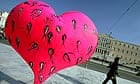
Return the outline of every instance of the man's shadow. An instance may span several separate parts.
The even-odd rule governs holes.
[[[5,81],[10,84],[27,84],[19,80],[16,80],[13,78],[0,71],[0,84],[1,84],[2,81]]]

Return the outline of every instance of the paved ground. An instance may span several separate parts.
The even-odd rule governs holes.
[[[80,66],[87,67],[89,69],[101,72],[106,73],[108,72],[108,68],[105,66],[101,64],[93,62],[87,62],[84,64]],[[120,75],[120,77],[128,80],[134,81],[138,83],[140,83],[140,76],[137,76],[133,73],[119,69],[118,71]]]
[[[10,46],[0,44],[0,84],[4,84],[6,83],[1,83],[5,81],[9,82],[9,84],[24,84],[24,82],[28,83],[28,82],[32,81],[33,77],[32,79],[31,69],[28,67],[27,66],[24,62],[24,61],[21,60],[20,56],[18,56],[18,54],[11,49],[13,48],[10,48]],[[23,68],[24,67],[26,68]],[[15,78],[17,79],[14,79]],[[20,81],[21,80],[23,81]]]
[[[3,58],[1,59],[0,60],[0,84],[8,84],[9,83],[3,83],[6,81],[10,83],[9,84],[32,84],[33,77],[32,74],[31,69],[28,67],[27,66],[24,62],[25,61],[21,60],[20,56],[17,56],[19,55],[15,52],[13,52],[13,50],[7,45],[0,44],[0,58]],[[92,70],[98,71],[101,72],[106,73],[108,70],[105,66],[98,63],[88,62],[86,64],[87,66],[84,65],[84,64],[80,66],[85,67],[86,67]],[[135,74],[125,71],[121,70],[119,70],[120,76],[121,77],[129,80],[134,81],[138,83],[140,83],[140,77],[135,75]],[[26,68],[23,68],[24,67]],[[14,79],[15,78],[17,79]],[[20,81],[21,80],[23,81]]]

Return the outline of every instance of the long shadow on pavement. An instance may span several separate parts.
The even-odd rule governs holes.
[[[57,73],[58,75],[71,82],[74,84],[85,84],[81,82],[80,81],[69,76],[63,74]]]
[[[13,78],[0,71],[0,84],[1,84],[2,81],[5,81],[10,84],[27,84],[19,80],[16,80]]]

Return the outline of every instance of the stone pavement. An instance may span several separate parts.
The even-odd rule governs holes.
[[[32,72],[30,68],[12,48],[8,45],[7,45],[0,43],[0,84],[33,84],[33,77]],[[80,67],[74,66],[76,67],[69,68],[61,71],[55,75],[54,75],[51,77],[46,81],[45,80],[45,84],[95,84],[101,84],[105,77],[105,74],[100,72],[95,71],[86,69]],[[126,80],[118,77],[118,84],[138,84],[138,83],[130,81],[131,80]],[[108,83],[111,84],[111,82]]]
[[[10,46],[2,44],[0,44],[0,82],[1,82],[0,84],[7,84],[5,83],[1,83],[4,82],[9,82],[9,84],[22,84],[32,82],[33,78],[31,69],[27,66],[21,58]],[[14,79],[15,78],[17,79]],[[20,81],[21,80],[23,81]]]

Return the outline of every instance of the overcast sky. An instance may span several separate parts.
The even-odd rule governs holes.
[[[43,1],[49,4],[53,7],[57,14],[58,15],[62,14],[64,12],[73,10],[80,11],[84,13],[91,18],[94,22],[97,28],[99,33],[104,34],[102,33],[112,32],[112,36],[119,40],[126,41],[124,42],[132,43],[140,45],[140,0],[137,0],[137,1],[134,6],[130,8],[118,22],[118,19],[136,0],[41,0],[39,1]],[[9,11],[15,6],[20,3],[27,0],[0,0],[0,9],[9,10]],[[112,24],[116,23],[115,25]],[[113,25],[113,27],[111,26]],[[117,23],[116,22],[117,20]]]

